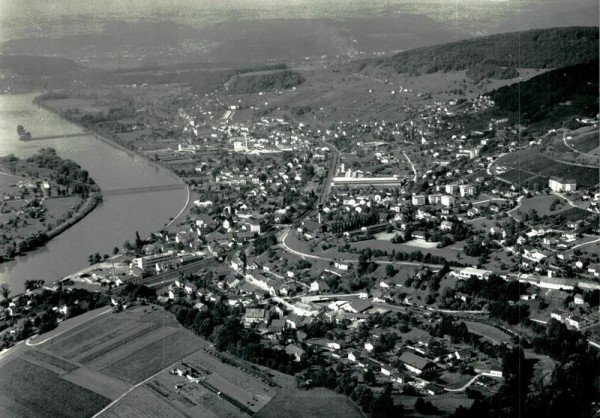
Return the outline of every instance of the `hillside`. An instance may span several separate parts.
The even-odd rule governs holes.
[[[497,89],[489,94],[493,99],[500,110],[511,112],[519,112],[522,118],[530,122],[536,122],[545,119],[554,120],[574,115],[592,117],[599,112],[598,94],[599,64],[597,60],[590,63],[577,65],[550,71],[534,77],[530,80]]]
[[[19,55],[2,55],[0,58],[0,68],[8,70],[25,77],[36,77],[60,75],[69,72],[81,70],[82,68],[73,61],[65,58]]]
[[[371,67],[390,68],[399,73],[432,73],[438,71],[456,71],[474,68],[483,64],[491,64],[498,67],[521,68],[555,68],[590,62],[598,59],[598,27],[567,27],[524,31],[495,35],[406,51],[387,58],[360,61],[354,64],[356,69],[360,70]]]

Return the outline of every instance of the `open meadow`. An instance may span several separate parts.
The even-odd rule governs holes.
[[[509,342],[512,340],[511,336],[495,327],[484,323],[468,321],[464,321],[466,326],[469,331],[475,334],[483,337],[488,340],[494,344],[501,344]]]
[[[359,409],[350,399],[345,396],[323,388],[316,388],[308,390],[290,388],[283,391],[277,396],[265,407],[254,416],[260,418],[294,418],[318,416],[325,416],[329,418],[341,418],[364,417],[363,413]]]

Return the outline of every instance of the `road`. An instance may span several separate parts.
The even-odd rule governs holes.
[[[518,222],[521,220],[517,218],[510,212],[517,211],[520,209],[522,202],[522,200],[526,197],[522,195],[517,198],[517,205],[512,209],[506,212],[508,216],[509,216]]]
[[[463,391],[472,384],[480,377],[485,375],[487,374],[480,373],[482,374],[478,374],[468,381],[466,384],[459,388],[453,389],[448,388],[444,388],[445,391],[450,392],[461,392]]]
[[[413,172],[414,173],[413,180],[416,184],[417,180],[418,174],[412,162],[408,156],[405,152],[406,151],[402,151],[403,154],[407,160],[410,165]]]
[[[281,235],[278,235],[278,240],[281,247],[283,249],[287,252],[297,255],[303,258],[326,261],[341,261],[354,264],[354,263],[358,263],[359,259],[352,259],[344,258],[342,261],[335,258],[325,257],[309,253],[304,253],[289,247],[287,243],[285,242],[288,236],[291,231],[289,229],[284,231]],[[403,265],[419,267],[426,266],[434,268],[442,268],[444,265],[426,263],[420,262],[398,261],[373,260],[374,263],[382,265],[392,264],[393,265]],[[462,268],[451,267],[452,270],[458,271]]]
[[[552,194],[566,201],[572,207],[587,211],[595,214],[598,213],[589,207],[587,208],[581,207],[577,205],[571,200],[566,196],[560,193],[553,191],[551,191]]]

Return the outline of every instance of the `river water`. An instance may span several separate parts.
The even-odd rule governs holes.
[[[91,253],[110,254],[115,246],[121,248],[125,240],[134,241],[136,230],[143,236],[162,228],[171,218],[176,216],[186,203],[187,193],[184,188],[170,190],[105,196],[103,202],[92,212],[79,222],[38,250],[19,257],[15,261],[0,263],[0,283],[8,283],[13,294],[23,292],[26,279],[42,279],[48,283],[78,270],[88,265],[87,258]],[[81,128],[34,104],[35,94],[19,95],[0,95],[0,157],[12,153],[21,158],[25,158],[35,153],[42,147],[54,147],[61,158],[69,158],[81,165],[103,190],[124,189],[181,184],[179,180],[167,170],[155,167],[142,158],[131,155],[91,136],[65,138],[24,142],[19,140],[15,129],[20,123],[35,137],[60,135],[84,132]]]

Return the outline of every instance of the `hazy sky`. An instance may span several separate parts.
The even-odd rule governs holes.
[[[484,19],[506,19],[508,23],[516,18],[521,18],[524,30],[530,21],[539,21],[545,16],[560,24],[560,16],[566,14],[570,24],[597,25],[598,21],[598,0],[0,0],[0,41],[23,36],[32,36],[36,31],[48,36],[58,36],[66,30],[85,31],[99,30],[101,23],[109,19],[165,19],[196,26],[201,26],[233,18],[245,19],[268,18],[342,17],[374,14],[383,11],[401,11],[425,14],[440,20],[473,21]],[[531,24],[535,26],[547,26],[547,23]]]

